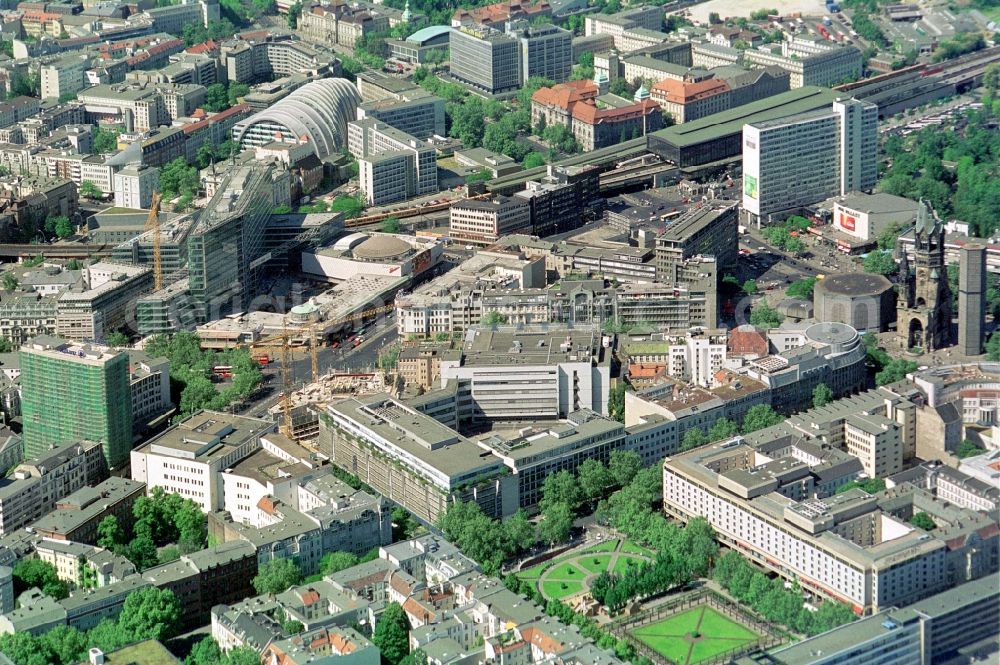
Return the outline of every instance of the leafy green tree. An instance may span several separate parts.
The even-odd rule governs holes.
[[[91,199],[99,199],[105,195],[100,188],[96,186],[96,184],[89,180],[83,180],[80,185],[79,190],[80,196]]]
[[[180,620],[182,612],[180,602],[170,590],[147,587],[128,594],[118,621],[118,627],[135,641],[145,639],[166,640],[179,634]]]
[[[0,337],[0,353],[10,353],[14,351],[15,347],[12,341],[8,338],[4,337]]]
[[[609,392],[608,407],[609,416],[621,423],[625,423],[625,399],[626,385],[624,380],[619,380]]]
[[[877,386],[887,385],[903,379],[910,373],[916,370],[919,366],[916,362],[905,359],[889,359],[882,369],[875,374],[875,382]]]
[[[128,346],[129,342],[128,336],[120,331],[112,331],[105,339],[106,345],[116,348],[122,348]]]
[[[956,450],[956,456],[962,459],[982,454],[984,450],[978,446],[972,441],[968,439],[964,439],[960,444]]]
[[[526,154],[522,163],[522,167],[527,170],[528,169],[536,168],[546,165],[545,157],[541,152],[533,151]]]
[[[872,251],[863,258],[863,267],[865,272],[882,275],[892,275],[898,270],[898,266],[890,253],[879,251]]]
[[[357,556],[350,552],[341,551],[324,554],[320,561],[320,569],[322,576],[330,575],[352,567],[358,564],[359,560]]]
[[[749,318],[750,323],[756,327],[761,328],[771,328],[778,327],[785,318],[782,314],[765,303],[763,302],[754,305]]]
[[[860,480],[854,480],[839,487],[836,491],[837,494],[844,493],[851,489],[858,488],[870,494],[874,494],[885,490],[886,486],[884,480],[877,478],[872,479]]]
[[[584,498],[576,477],[568,470],[561,471],[547,475],[542,485],[542,497],[539,503],[540,510],[544,513],[548,507],[558,504],[563,504],[575,513]]]
[[[15,592],[19,593],[29,588],[35,587],[47,595],[57,600],[65,599],[69,595],[67,583],[58,578],[58,573],[53,565],[39,559],[22,559],[14,565],[13,574],[15,585]]]
[[[127,540],[126,534],[115,515],[108,515],[99,522],[97,529],[97,545],[106,549],[117,551],[126,544]]]
[[[636,475],[643,467],[642,461],[638,454],[632,451],[615,450],[611,452],[609,459],[608,468],[615,483],[618,487],[624,487],[628,485],[632,482]]]
[[[502,522],[505,542],[509,544],[510,548],[515,551],[523,551],[532,547],[537,542],[537,531],[535,526],[528,518],[527,514],[524,509],[520,509]]]
[[[334,200],[330,207],[332,212],[336,212],[343,213],[345,217],[349,219],[360,215],[364,210],[365,204],[363,199],[359,196],[340,195]]]
[[[812,299],[815,285],[817,280],[816,277],[807,277],[793,282],[786,290],[787,296],[807,299]]]
[[[739,431],[736,423],[728,418],[722,417],[715,422],[708,432],[708,437],[709,441],[717,441],[729,438],[735,436]]]
[[[384,233],[391,233],[395,234],[400,232],[401,226],[399,219],[395,217],[386,217],[380,224],[380,230]]]
[[[596,459],[587,459],[577,468],[577,480],[581,493],[586,500],[594,500],[602,497],[613,483],[613,479],[610,472],[605,465]]]
[[[214,144],[205,143],[196,150],[195,160],[200,168],[205,168],[215,162],[217,156]]]
[[[805,253],[806,249],[805,243],[799,238],[791,236],[785,244],[784,249],[789,253],[797,257],[801,256]]]
[[[124,554],[136,567],[140,571],[154,566],[159,564],[159,559],[156,546],[149,531],[139,531],[137,528],[137,533],[128,546]]]
[[[551,544],[564,542],[568,539],[571,532],[574,517],[573,510],[565,503],[548,504],[548,508],[542,511],[542,520],[538,529],[540,539]]]
[[[206,112],[218,112],[226,110],[230,106],[229,102],[227,86],[222,83],[215,83],[208,86],[206,90],[206,98],[203,106]]]
[[[492,173],[488,169],[484,168],[477,172],[467,175],[465,179],[466,184],[470,184],[478,182],[487,182],[493,179]]]
[[[391,665],[398,665],[409,653],[409,635],[410,625],[405,613],[399,603],[391,602],[386,606],[375,627],[371,641],[379,648],[384,661]]]
[[[230,106],[234,106],[239,103],[239,99],[250,93],[250,87],[248,84],[233,82],[230,83],[227,89],[227,95]]]
[[[63,216],[58,218],[55,225],[55,233],[58,238],[64,239],[73,235],[75,231],[73,225],[67,217]]]
[[[117,151],[117,143],[119,131],[116,129],[108,129],[98,126],[92,135],[92,148],[94,152],[103,154],[112,153]]]
[[[2,282],[4,290],[9,291],[13,291],[17,289],[19,285],[19,282],[14,273],[8,271],[4,273]]]
[[[814,407],[822,407],[833,401],[833,391],[824,383],[820,383],[815,388],[812,395],[812,403]]]
[[[499,312],[493,311],[489,311],[482,316],[480,324],[484,326],[490,326],[501,325],[507,323],[507,317]]]
[[[741,288],[744,293],[748,295],[754,295],[759,292],[759,288],[756,280],[752,279],[747,279],[743,284]]]
[[[697,427],[693,427],[686,430],[679,446],[679,451],[687,451],[704,445],[708,442],[708,438],[703,430]]]
[[[750,408],[744,418],[743,425],[743,433],[749,433],[770,427],[780,423],[783,419],[781,415],[775,412],[771,406],[767,404],[758,404]]]
[[[917,512],[910,518],[910,523],[918,528],[928,531],[932,531],[937,527],[932,517],[927,512]]]
[[[297,27],[298,20],[302,10],[302,5],[301,1],[297,1],[289,6],[287,17],[287,24],[290,30],[295,30]]]
[[[161,565],[178,560],[182,555],[180,548],[176,546],[171,545],[160,549],[157,556],[159,565]]]
[[[166,164],[161,170],[159,178],[161,190],[167,198],[174,198],[182,194],[197,193],[199,185],[198,173],[196,168],[188,164],[185,158],[180,157]]]
[[[426,653],[423,649],[417,648],[411,652],[401,660],[399,665],[427,665],[428,661]]]
[[[291,559],[271,559],[260,567],[258,573],[251,582],[258,594],[278,594],[299,583],[301,579],[301,572],[297,564]]]
[[[184,661],[184,665],[217,665],[222,660],[222,653],[214,639],[210,636],[206,636],[194,644],[194,645]]]

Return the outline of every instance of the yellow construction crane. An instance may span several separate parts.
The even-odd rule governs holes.
[[[161,255],[161,249],[160,226],[158,214],[162,196],[161,192],[155,192],[151,204],[150,211],[144,228],[152,232],[153,265],[154,277],[154,290],[159,291],[163,286],[163,281]]]
[[[288,332],[286,331],[282,334],[283,342],[280,355],[282,388],[283,387],[282,401],[283,421],[284,433],[288,438],[292,438],[292,432],[291,395],[292,390],[291,377],[291,363]]]

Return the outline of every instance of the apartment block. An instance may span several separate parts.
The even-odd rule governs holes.
[[[666,78],[653,85],[650,90],[650,95],[653,100],[659,103],[663,111],[670,114],[676,123],[683,123],[726,110],[730,107],[730,88],[726,82],[712,78],[694,82]]]
[[[520,197],[510,197],[498,196],[493,199],[481,201],[467,200],[452,205],[449,210],[449,235],[459,241],[490,245],[506,235],[528,231],[531,225],[529,204]]]
[[[258,565],[262,566],[275,559],[296,558],[305,575],[319,573],[321,557],[330,552],[345,551],[361,556],[374,548],[392,542],[391,505],[381,497],[356,490],[327,473],[311,480],[300,478],[297,492],[286,500],[269,494],[259,501],[260,515],[259,526],[233,521],[228,512],[209,515],[209,532],[219,541],[241,540],[253,545]]]
[[[129,386],[134,426],[138,427],[165,414],[173,409],[170,393],[169,361],[165,358],[154,358],[142,351],[128,349],[129,373]]]
[[[676,283],[676,270],[694,255],[714,256],[720,271],[730,270],[735,267],[738,254],[738,206],[723,204],[707,205],[689,211],[666,225],[665,231],[656,237],[656,268],[658,281]]]
[[[103,449],[99,442],[85,441],[57,446],[18,465],[11,474],[0,483],[0,532],[5,535],[16,531],[38,519],[53,509],[58,501],[84,487],[98,483],[107,476],[107,465]]]
[[[0,103],[0,127],[8,127],[27,119],[37,114],[40,110],[40,101],[36,98],[21,95],[6,102]]]
[[[57,99],[62,96],[77,93],[87,85],[85,73],[90,66],[90,59],[79,53],[73,53],[65,55],[42,60],[39,67],[40,95],[43,99]]]
[[[145,494],[146,487],[144,483],[118,477],[111,477],[95,486],[83,487],[55,503],[55,509],[34,523],[33,527],[42,537],[55,540],[95,545],[98,539],[98,526],[101,520],[108,516],[114,516],[125,531],[130,532],[134,519],[132,510],[136,500]]]
[[[127,460],[132,441],[132,410],[129,386],[128,357],[126,353],[113,351],[108,348],[74,343],[58,338],[38,336],[20,349],[22,397],[21,405],[26,456],[37,457],[54,445],[88,440],[102,443],[107,464],[117,467]],[[66,404],[73,404],[73,409],[66,409]]]
[[[749,360],[740,371],[768,386],[771,391],[771,404],[778,412],[789,414],[808,408],[812,403],[812,393],[822,383],[832,390],[835,397],[843,397],[860,391],[867,385],[866,352],[859,332],[850,326],[839,322],[817,323],[790,324],[768,332],[768,339],[775,349],[776,353]]]
[[[159,169],[154,167],[128,166],[115,173],[113,189],[115,206],[132,209],[149,209],[152,203],[153,193],[159,189]]]
[[[311,480],[329,472],[313,459],[311,453],[280,433],[268,433],[259,439],[260,447],[222,472],[221,479],[222,493],[222,509],[229,513],[233,521],[260,528],[273,521],[269,514],[267,504],[261,504],[261,500],[268,497],[296,506],[300,487]]]
[[[871,103],[848,99],[837,99],[829,111],[818,111],[767,122],[746,124],[743,129],[743,154],[744,176],[743,208],[756,220],[767,220],[770,215],[799,208],[835,196],[842,196],[852,191],[869,190],[874,187],[877,177],[877,107]]]
[[[179,601],[182,609],[181,625],[188,628],[203,626],[210,621],[212,608],[223,603],[235,603],[255,594],[252,582],[258,571],[258,563],[255,548],[246,541],[223,542],[182,556],[178,560],[143,570],[140,576],[154,587],[172,591]]]
[[[168,492],[177,494],[198,504],[205,513],[224,509],[225,496],[222,473],[261,447],[261,438],[273,432],[276,426],[273,422],[210,411],[201,411],[190,416],[131,452],[131,479],[145,483],[149,490],[159,487]]]

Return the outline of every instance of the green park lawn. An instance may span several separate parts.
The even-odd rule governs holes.
[[[526,580],[536,580],[541,577],[542,573],[552,564],[550,562],[546,562],[521,571],[517,573],[517,576]]]
[[[620,554],[614,566],[613,572],[618,575],[621,576],[627,575],[631,570],[640,566],[642,562],[639,558],[633,557],[627,557]]]
[[[621,552],[626,553],[638,554],[647,557],[651,559],[655,556],[653,551],[639,545],[627,539],[622,546]]]
[[[587,573],[573,563],[562,563],[551,570],[547,579],[563,580],[582,581],[586,577]]]
[[[611,552],[615,550],[619,541],[615,539],[612,539],[590,547],[583,551],[586,553],[599,552]]]
[[[588,555],[587,557],[577,560],[576,564],[584,568],[592,573],[599,574],[603,572],[607,569],[612,558],[610,554],[601,554],[597,555]]]
[[[742,646],[755,642],[758,637],[756,633],[707,606],[700,606],[667,618],[659,622],[631,630],[632,635],[665,657],[681,665],[693,665]],[[696,631],[699,637],[693,637]]]
[[[583,591],[583,581],[568,581],[546,581],[541,583],[542,593],[549,598],[560,599]]]

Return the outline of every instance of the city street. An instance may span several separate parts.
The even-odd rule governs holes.
[[[334,371],[365,371],[374,368],[379,354],[384,348],[396,342],[398,336],[394,320],[390,317],[383,317],[365,334],[363,343],[355,348],[349,348],[324,346],[317,351],[318,368],[321,375]],[[282,386],[280,354],[276,349],[271,355],[272,361],[263,371],[265,382],[253,401],[245,404],[239,411],[245,415],[264,416],[281,398]],[[311,357],[308,348],[297,348],[291,350],[290,379],[294,391],[311,382]]]

